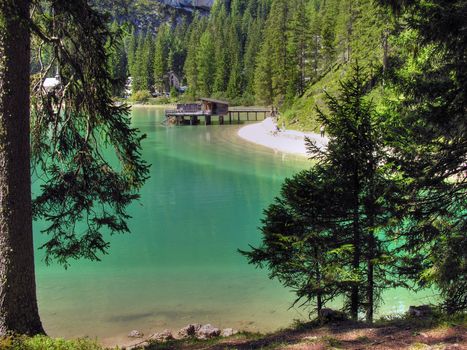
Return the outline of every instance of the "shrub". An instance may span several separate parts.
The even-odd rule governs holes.
[[[0,350],[103,350],[103,348],[94,341],[89,339],[79,339],[73,340],[55,339],[44,336],[39,336],[31,337],[22,336],[18,337],[8,337],[0,339]]]
[[[151,95],[149,91],[148,91],[142,90],[144,91],[137,91],[132,94],[130,99],[134,102],[145,103],[151,98]]]

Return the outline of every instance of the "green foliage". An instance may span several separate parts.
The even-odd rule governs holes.
[[[106,253],[109,245],[104,235],[128,232],[126,207],[138,197],[138,191],[147,179],[148,166],[140,155],[142,135],[130,126],[129,109],[127,105],[115,105],[112,96],[113,79],[108,67],[108,50],[112,51],[117,42],[112,40],[113,34],[105,17],[96,12],[85,0],[70,1],[37,2],[32,20],[33,34],[42,45],[52,47],[58,67],[62,84],[50,93],[41,88],[42,80],[32,86],[31,137],[32,164],[41,184],[41,192],[33,201],[35,219],[44,219],[49,224],[43,232],[49,236],[48,240],[42,247],[46,252],[46,263],[55,260],[67,266],[70,259],[86,258],[99,261],[101,255]],[[112,162],[104,151],[110,147],[117,156]],[[47,75],[51,66],[41,73]],[[54,40],[55,35],[61,40]]]
[[[145,90],[139,90],[141,91],[136,91],[131,95],[130,99],[134,102],[145,103],[152,97],[149,91]]]
[[[212,58],[213,51],[214,53],[213,37],[212,33],[207,29],[202,35],[200,39],[199,46],[197,53],[197,70],[198,74],[197,78],[198,84],[197,93],[201,96],[210,96],[212,91],[214,72],[215,69]]]
[[[330,138],[327,148],[323,151],[310,142],[310,152],[318,162],[309,170],[305,171],[286,181],[282,188],[281,195],[265,212],[262,229],[263,241],[261,246],[244,253],[252,264],[269,267],[271,278],[276,278],[286,286],[293,289],[297,295],[297,302],[301,301],[305,305],[314,304],[319,310],[329,301],[340,295],[346,299],[346,307],[356,320],[359,311],[366,311],[367,320],[371,321],[381,290],[397,285],[397,281],[391,278],[397,266],[396,256],[391,253],[390,238],[384,230],[388,217],[393,210],[394,197],[398,195],[398,184],[386,176],[383,168],[385,153],[381,140],[383,133],[380,120],[375,113],[373,104],[366,97],[368,77],[364,75],[359,67],[355,66],[348,78],[340,84],[338,98],[326,93],[326,102],[329,112],[318,111],[322,123],[326,125]]]
[[[127,78],[128,72],[128,60],[125,51],[124,45],[122,39],[122,30],[119,26],[117,22],[114,21],[112,24],[111,29],[113,36],[111,40],[117,40],[117,43],[113,44],[109,40],[108,45],[109,57],[108,61],[111,77],[113,80],[113,95],[117,96],[121,96],[123,92]]]
[[[465,197],[467,193],[465,168],[467,149],[467,120],[466,115],[467,61],[466,54],[467,42],[463,20],[467,5],[465,1],[433,1],[390,2],[396,12],[401,15],[401,34],[393,39],[399,49],[387,73],[390,94],[384,110],[387,123],[387,143],[394,151],[392,163],[405,179],[410,200],[405,203],[402,210],[411,223],[406,233],[400,235],[406,242],[404,247],[412,268],[403,271],[422,286],[435,285],[440,289],[445,309],[449,312],[467,309],[466,272],[467,259],[465,235],[467,224]]]
[[[0,339],[0,350],[103,350],[103,348],[94,341],[87,339],[68,340],[60,339],[55,339],[44,336],[38,336],[34,337],[9,337]]]
[[[159,29],[155,44],[154,63],[154,76],[155,86],[158,92],[165,92],[166,89],[165,78],[168,73],[169,69],[169,61],[170,41],[169,35],[171,28],[167,25],[162,25]]]

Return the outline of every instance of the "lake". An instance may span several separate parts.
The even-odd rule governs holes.
[[[67,270],[55,265],[45,267],[41,252],[36,253],[36,262],[39,308],[45,328],[49,335],[59,337],[97,337],[105,344],[114,344],[124,341],[130,330],[137,329],[147,334],[166,329],[176,330],[190,323],[211,323],[216,326],[264,332],[287,326],[295,319],[306,319],[309,312],[295,308],[288,310],[294,296],[277,282],[268,279],[267,272],[248,265],[237,249],[247,249],[249,244],[257,245],[261,238],[258,228],[263,210],[278,194],[284,179],[309,166],[309,161],[302,157],[282,154],[244,141],[236,136],[239,125],[166,127],[162,125],[165,110],[153,107],[133,107],[132,124],[148,136],[143,145],[143,156],[151,165],[151,177],[142,190],[141,200],[130,207],[132,218],[129,223],[131,234],[112,237],[110,253],[99,262],[77,261]],[[426,303],[426,298],[395,289],[385,294],[385,303],[379,310],[380,314],[405,311],[412,303]],[[37,222],[34,226],[36,246],[42,241],[39,232],[44,223]]]

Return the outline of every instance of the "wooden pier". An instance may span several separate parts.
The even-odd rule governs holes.
[[[177,110],[168,110],[165,112],[166,116],[166,123],[173,125],[196,125],[201,124],[203,119],[205,125],[211,125],[214,119],[217,118],[220,125],[224,125],[227,121],[230,124],[237,123],[239,124],[243,121],[256,121],[263,120],[271,115],[271,110],[264,108],[243,108],[239,107],[229,108],[228,102],[213,99],[203,98],[200,103],[188,104],[177,104]]]

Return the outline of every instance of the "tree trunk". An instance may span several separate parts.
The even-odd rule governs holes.
[[[355,270],[359,270],[360,266],[361,245],[360,230],[360,223],[359,210],[360,200],[359,202],[360,185],[357,162],[355,159],[355,167],[353,176],[354,180],[353,186],[354,196],[353,233],[353,242],[354,249],[352,266]],[[351,291],[351,318],[356,321],[358,318],[358,313],[360,301],[359,288],[359,283],[357,282],[352,286]]]
[[[389,34],[389,30],[387,29],[386,28],[383,32],[382,38],[383,54],[383,73],[387,73],[386,72],[388,68],[389,60],[389,39],[388,41]]]
[[[367,262],[367,298],[366,321],[371,323],[373,322],[374,306],[374,266],[373,261],[375,253],[375,239],[373,231],[369,235],[369,248]]]
[[[369,202],[367,205],[368,226],[370,227],[368,239],[367,269],[367,297],[366,320],[367,322],[372,323],[374,314],[374,294],[375,290],[374,277],[374,260],[377,253],[376,248],[375,226],[376,216],[375,209],[377,205],[375,197],[375,188],[376,160],[372,159],[369,167],[370,171],[369,192]],[[373,141],[372,139],[370,149],[368,153],[371,157],[373,153]]]
[[[0,336],[7,333],[32,334],[44,333],[39,316],[36,298],[32,228],[30,161],[29,117],[30,107],[29,95],[30,81],[29,71],[30,63],[30,35],[26,19],[29,17],[30,0],[1,0],[0,5]]]

